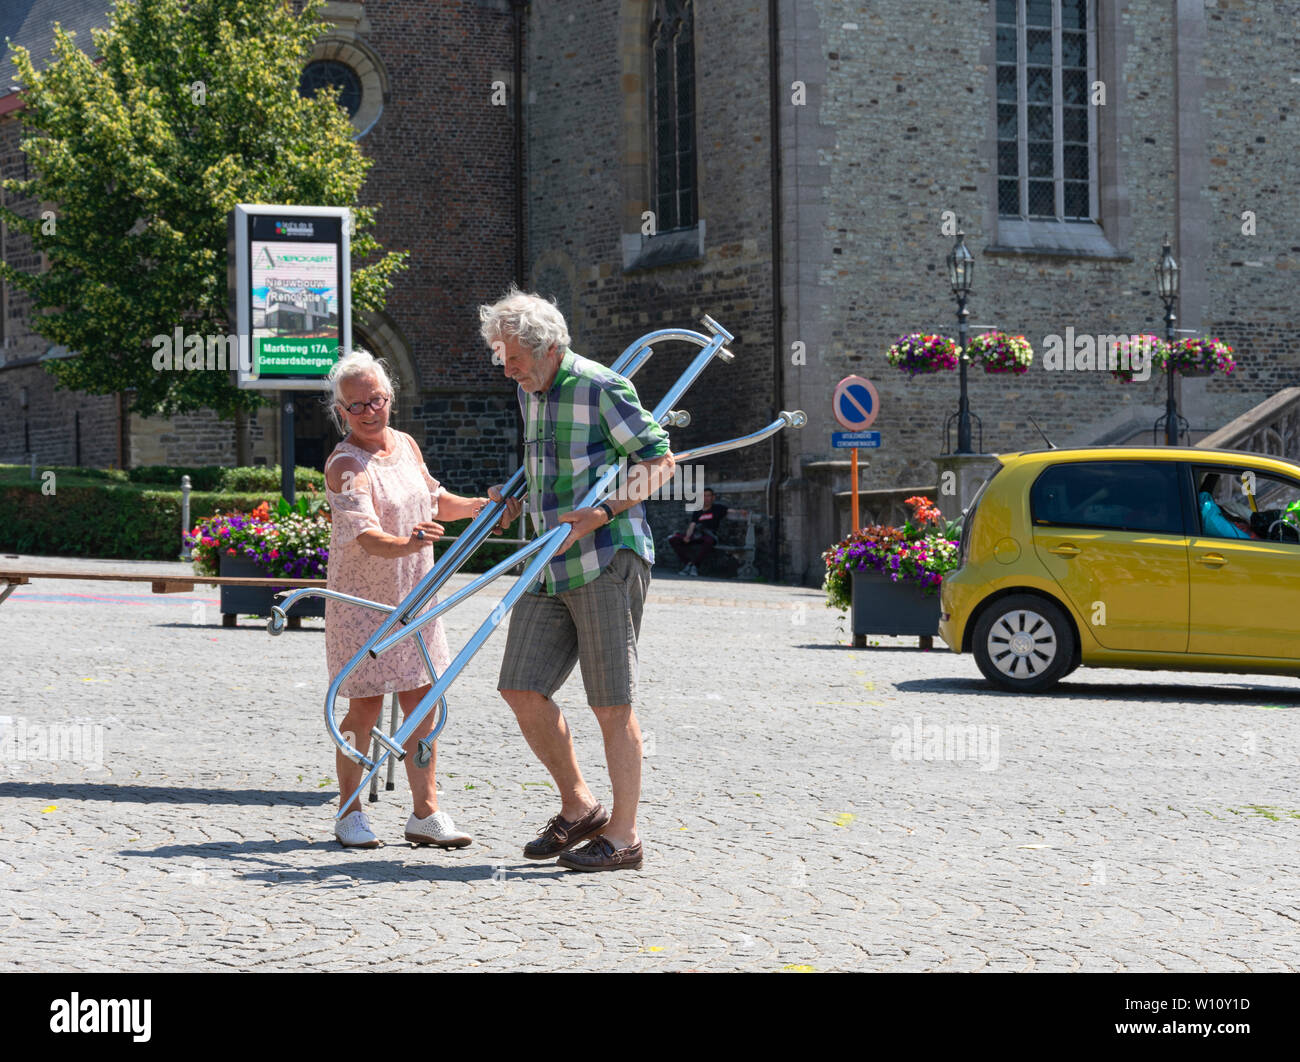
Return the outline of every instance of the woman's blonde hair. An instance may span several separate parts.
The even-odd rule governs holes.
[[[372,375],[376,378],[382,391],[388,396],[391,402],[395,395],[395,389],[385,361],[360,348],[356,348],[339,359],[331,369],[327,377],[332,389],[332,400],[329,406],[330,415],[341,434],[347,434],[347,425],[340,411],[342,382],[348,379]]]

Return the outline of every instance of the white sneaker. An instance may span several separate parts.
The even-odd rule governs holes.
[[[406,822],[405,835],[407,840],[417,844],[430,844],[445,848],[462,848],[472,843],[472,837],[456,828],[449,814],[444,811],[439,811],[424,819],[419,819],[412,813]]]
[[[373,832],[366,816],[362,811],[356,811],[335,822],[335,837],[343,847],[370,848],[378,847],[380,843],[379,839]]]

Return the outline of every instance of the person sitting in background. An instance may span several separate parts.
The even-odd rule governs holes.
[[[1248,538],[1252,537],[1248,532],[1239,528],[1215,501],[1213,495],[1220,477],[1214,473],[1204,476],[1198,498],[1203,530],[1206,535],[1228,538]]]
[[[685,533],[676,533],[670,537],[669,542],[682,564],[681,575],[699,575],[698,565],[715,547],[720,526],[728,511],[725,505],[715,504],[713,490],[706,488],[703,492],[703,508],[695,514]]]

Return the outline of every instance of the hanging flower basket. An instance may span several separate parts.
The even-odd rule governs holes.
[[[913,333],[898,338],[886,354],[890,364],[913,376],[955,370],[958,366],[959,349],[953,340],[944,336]]]
[[[982,365],[986,374],[1022,374],[1028,371],[1033,359],[1033,348],[1023,335],[1013,335],[998,331],[991,331],[975,336],[970,340],[966,352],[971,362]]]
[[[1115,362],[1110,371],[1113,377],[1123,383],[1130,384],[1140,379],[1144,380],[1149,377],[1150,367],[1160,363],[1161,359],[1167,356],[1168,344],[1155,335],[1150,333],[1124,337],[1117,342],[1114,348]]]
[[[1229,375],[1237,368],[1232,348],[1217,337],[1190,337],[1176,342],[1167,347],[1163,357],[1157,359],[1157,363],[1164,372],[1175,371],[1184,377],[1209,376],[1218,373]]]

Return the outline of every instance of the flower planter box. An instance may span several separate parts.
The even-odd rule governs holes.
[[[922,649],[931,649],[939,628],[940,599],[937,592],[927,593],[915,582],[894,582],[878,572],[852,570],[852,600],[851,617],[854,648],[866,647],[866,635],[919,636]]]
[[[277,599],[273,587],[220,586],[220,606],[224,626],[236,626],[238,615],[254,615],[268,618]],[[257,564],[244,558],[221,555],[218,562],[220,577],[265,578],[267,573]],[[302,617],[324,618],[326,599],[313,597],[300,600],[287,612],[291,628],[297,628]]]

